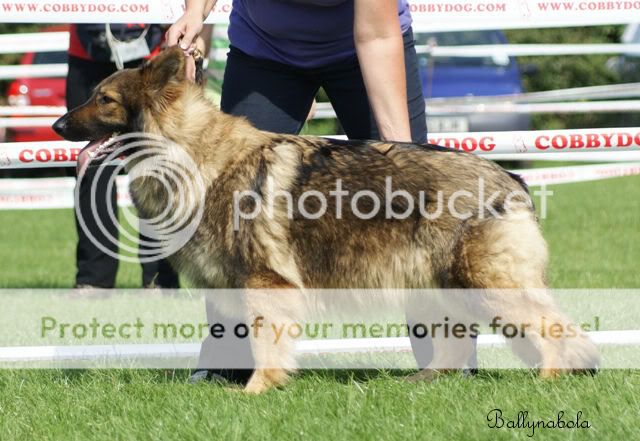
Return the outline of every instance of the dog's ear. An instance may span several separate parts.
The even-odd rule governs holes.
[[[149,86],[156,90],[161,90],[171,83],[179,83],[185,80],[185,71],[186,65],[185,56],[183,52],[179,47],[175,46],[165,50],[148,62],[142,69],[142,73]]]

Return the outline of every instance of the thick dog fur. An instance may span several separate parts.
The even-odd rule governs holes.
[[[430,145],[422,146],[376,142],[344,141],[269,133],[255,129],[244,119],[223,114],[205,99],[200,88],[184,80],[184,58],[180,50],[170,49],[140,69],[120,71],[101,83],[89,102],[64,116],[64,136],[69,139],[95,139],[116,132],[142,131],[162,136],[176,143],[197,165],[206,186],[204,216],[193,238],[170,259],[177,270],[197,286],[265,289],[280,288],[476,288],[489,290],[468,315],[497,316],[514,323],[537,322],[543,316],[562,323],[568,322],[544,291],[547,249],[522,181],[488,160]],[[296,198],[309,189],[328,195],[339,178],[350,193],[365,189],[384,196],[385,178],[392,177],[394,189],[403,189],[416,196],[423,190],[427,196],[427,211],[432,212],[437,193],[442,192],[445,202],[455,191],[466,190],[469,196],[455,200],[455,209],[475,213],[468,220],[457,219],[446,210],[435,220],[424,219],[415,207],[411,215],[405,220],[389,220],[379,216],[369,220],[358,219],[349,207],[328,206],[327,214],[317,220],[303,219],[295,203],[293,220],[287,217],[287,202],[276,192],[288,191]],[[598,352],[587,338],[564,341],[530,331],[526,341],[536,355],[530,362],[539,364],[541,377],[557,376],[561,365],[595,366]],[[274,351],[255,338],[252,343],[257,368],[245,390],[258,393],[285,383],[288,369],[271,367],[291,358],[290,347]],[[272,200],[275,208],[273,217],[263,213],[234,227],[233,193],[253,189],[265,204]],[[171,202],[149,180],[133,181],[131,189],[135,203],[144,216],[156,215]],[[274,318],[295,316],[298,304],[274,305],[266,295],[257,295],[247,300],[248,316],[271,314]],[[483,179],[486,193],[501,192],[492,207],[506,216],[478,219],[478,182]],[[431,304],[404,298],[411,318],[428,322]],[[453,362],[441,359],[451,353],[441,348],[447,343],[435,340],[435,361],[419,377],[429,377],[432,368]],[[470,342],[458,353],[461,367],[472,349]],[[317,212],[316,199],[307,198],[307,212]],[[520,295],[508,296],[497,289],[519,289]],[[504,198],[511,191],[521,194],[510,202]],[[362,198],[359,207],[363,213],[371,210]],[[408,208],[395,200],[398,213]],[[250,201],[243,201],[243,210],[251,211]],[[526,348],[513,348],[525,357]],[[342,219],[335,214],[341,208]]]

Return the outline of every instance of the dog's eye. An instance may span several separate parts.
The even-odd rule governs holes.
[[[106,95],[103,95],[98,98],[99,105],[100,104],[104,105],[115,102],[115,100],[110,97]]]

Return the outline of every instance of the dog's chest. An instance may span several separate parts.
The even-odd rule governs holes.
[[[170,258],[172,265],[194,285],[199,288],[229,288],[233,287],[233,283],[234,275],[230,273],[228,269],[230,266],[220,251],[220,247],[216,245],[210,236],[208,237],[201,232],[196,232],[193,237],[172,256]]]

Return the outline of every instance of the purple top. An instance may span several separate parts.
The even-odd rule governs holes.
[[[325,66],[355,55],[353,31],[354,13],[354,0],[233,0],[233,8],[231,13],[228,34],[231,45],[252,56],[270,60],[301,68],[313,68]],[[409,29],[412,22],[407,0],[397,0],[401,28],[403,33]]]

